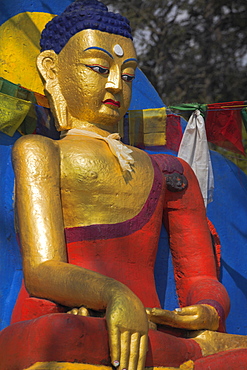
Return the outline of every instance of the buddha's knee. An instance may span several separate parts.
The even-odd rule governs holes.
[[[110,361],[108,341],[108,337],[105,320],[101,318],[85,317],[66,314],[49,314],[36,319],[14,324],[5,329],[1,334],[0,341],[0,356],[6,357],[5,365],[5,369],[12,365],[9,359],[19,365],[15,369],[21,369],[30,366],[36,362],[55,361],[73,362],[95,364],[110,365]],[[0,370],[4,368],[0,366]]]

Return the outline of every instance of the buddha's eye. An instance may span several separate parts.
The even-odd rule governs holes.
[[[105,75],[109,73],[109,69],[100,65],[96,64],[92,65],[87,65],[85,66],[100,74],[105,74]]]
[[[122,79],[125,81],[130,82],[132,82],[135,77],[136,76],[132,74],[128,74],[126,73],[122,75]]]

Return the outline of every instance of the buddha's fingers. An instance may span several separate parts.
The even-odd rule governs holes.
[[[210,330],[217,330],[219,326],[219,318],[218,313],[215,308],[209,305],[205,304],[197,304],[199,305],[188,306],[180,309],[176,309],[177,317],[177,321],[181,320],[181,322],[186,329],[193,330],[207,329]]]
[[[129,370],[128,365],[129,365],[130,349],[131,338],[131,334],[129,331],[125,331],[121,333],[120,341],[121,339],[121,350],[120,361],[120,365],[119,369],[127,369]]]
[[[153,323],[168,325],[172,325],[172,323],[176,322],[177,315],[176,312],[162,309],[158,308],[148,308],[147,307],[146,312],[150,321],[155,322]]]
[[[138,333],[134,333],[131,335],[130,352],[129,363],[128,370],[137,370],[138,363],[139,359],[140,343],[140,334]]]
[[[145,366],[146,355],[148,348],[148,335],[146,334],[144,335],[142,335],[140,339],[139,354],[139,358],[138,363],[137,370],[143,370]]]
[[[120,355],[121,351],[120,346],[120,332],[118,328],[119,327],[114,326],[113,327],[109,327],[108,332],[109,330],[109,343],[111,359],[111,362],[114,367],[118,367],[120,362]]]
[[[74,308],[69,311],[67,311],[67,315],[68,314],[78,315],[78,308]]]
[[[144,370],[147,349],[148,335],[142,335],[137,332],[132,334],[128,331],[123,331],[119,336],[119,345],[120,351],[113,347],[112,356],[112,363],[116,368],[118,364],[120,369],[137,370]],[[120,364],[119,364],[118,359],[120,357]]]
[[[188,306],[181,308],[179,308],[175,309],[176,314],[180,315],[178,316],[197,315],[198,313],[198,311],[200,307],[199,305],[190,305],[192,306]]]

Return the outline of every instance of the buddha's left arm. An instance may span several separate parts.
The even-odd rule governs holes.
[[[210,234],[207,222],[204,204],[197,179],[194,173],[188,164],[180,159],[177,159],[182,163],[184,170],[184,174],[188,181],[188,187],[184,190],[180,192],[172,192],[167,189],[165,201],[164,216],[165,224],[170,236],[170,245],[172,254],[175,276],[177,291],[181,307],[200,304],[207,305],[215,308],[219,315],[220,319],[220,325],[219,330],[224,330],[224,323],[225,319],[228,314],[230,305],[229,297],[225,288],[217,279],[215,258]]]

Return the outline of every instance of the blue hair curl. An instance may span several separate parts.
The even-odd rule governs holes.
[[[81,31],[87,29],[99,30],[100,31],[120,35],[132,39],[131,30],[128,19],[117,13],[109,12],[107,7],[104,4],[97,0],[77,0],[68,6],[61,15],[55,17],[49,22],[47,24],[42,32],[40,41],[41,51],[48,50],[53,50],[58,54],[67,43],[72,36]]]

